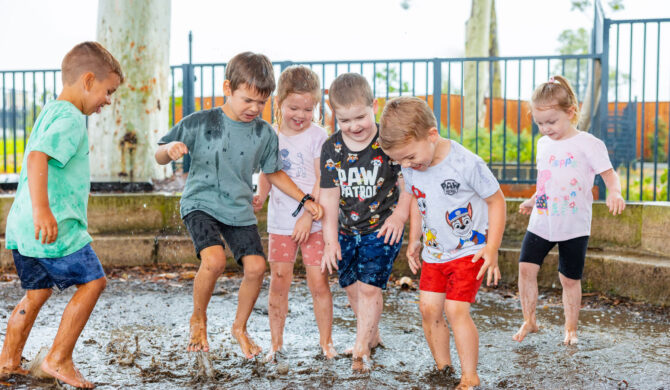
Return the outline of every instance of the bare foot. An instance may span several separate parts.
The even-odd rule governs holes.
[[[376,339],[372,342],[370,344],[370,349],[373,350],[378,347],[382,348],[383,350],[385,347],[385,345],[381,339],[382,338],[378,335]]]
[[[196,320],[192,318],[190,322],[190,336],[189,343],[187,349],[188,352],[209,352],[209,347],[207,339],[207,330],[206,321]]]
[[[564,343],[566,345],[576,345],[578,342],[577,331],[575,330],[565,330],[565,334]]]
[[[517,332],[513,337],[513,340],[520,342],[525,338],[528,333],[535,333],[539,330],[537,325],[534,323],[524,322],[521,326]]]
[[[326,346],[322,345],[322,352],[324,356],[328,359],[331,359],[337,356],[337,352],[334,347],[332,343],[328,343]]]
[[[280,350],[282,348],[276,348],[275,350],[274,346],[265,356],[263,359],[264,364],[265,363],[277,363],[277,354]]]
[[[26,376],[29,374],[29,371],[24,369],[19,365],[18,365],[14,367],[10,367],[6,366],[0,367],[0,379],[4,379],[8,378],[13,375],[17,375]]]
[[[470,377],[462,376],[459,385],[454,389],[459,390],[470,390],[474,388],[475,386],[479,386],[480,385],[480,381],[476,373],[474,377]]]
[[[346,348],[343,353],[344,356],[351,356],[353,355],[353,351],[354,347],[352,346],[347,348]]]
[[[251,359],[258,355],[262,350],[250,337],[248,333],[244,330],[238,330],[234,328],[231,331],[233,336],[239,344],[243,354],[244,354],[247,359]]]
[[[353,357],[352,360],[352,370],[356,372],[365,373],[370,371],[372,366],[370,358],[366,355],[361,356],[363,357]]]
[[[78,388],[93,388],[96,386],[91,382],[87,381],[82,375],[74,366],[71,360],[60,366],[51,366],[46,359],[40,364],[40,369],[47,374],[62,382]]]

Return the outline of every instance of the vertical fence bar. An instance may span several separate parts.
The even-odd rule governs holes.
[[[448,70],[447,91],[447,125],[446,123],[447,129],[447,138],[451,139],[451,132],[450,134],[451,126],[450,120],[451,114],[451,109],[450,105],[451,97],[451,61],[447,61],[448,66]]]
[[[211,107],[209,108],[214,108],[216,105],[215,78],[215,67],[213,64],[211,68],[212,86],[211,103]]]
[[[390,63],[388,62],[386,62],[386,76],[385,95],[385,104],[387,103],[389,99],[390,81]]]
[[[34,124],[36,120],[37,114],[36,107],[37,109],[36,96],[36,91],[37,87],[36,78],[36,72],[32,72],[32,105],[33,103],[32,119],[31,128],[34,127]]]
[[[633,25],[631,22],[630,27],[629,55],[629,73],[628,96],[628,104],[632,104],[632,89],[633,51]],[[630,200],[630,166],[632,162],[627,163],[626,191],[626,201]],[[637,118],[635,118],[636,129],[637,127]],[[640,157],[640,163],[642,163],[642,157]],[[635,147],[635,151],[637,152],[637,147]],[[634,134],[634,138],[637,136]],[[637,105],[637,102],[634,103]],[[636,111],[637,113],[637,106]]]
[[[463,100],[464,94],[463,96],[464,86],[464,66],[465,62],[461,60],[461,69],[460,92],[460,143],[463,144],[463,126],[464,120],[463,122],[464,112],[464,104]]]
[[[609,114],[608,109],[609,66],[609,41],[610,19],[606,18],[603,18],[601,66],[601,94],[599,112],[599,126],[596,127],[592,126],[595,135],[604,141],[607,137],[606,120]],[[599,199],[606,199],[606,187],[601,176],[597,175],[595,182],[598,187]]]
[[[26,141],[27,129],[27,120],[26,97],[26,86],[25,82],[26,76],[25,70],[22,74],[22,110],[23,116],[22,114],[23,120],[23,148],[22,152],[25,152]]]
[[[518,84],[517,107],[517,175],[516,173],[517,180],[521,180],[520,170],[521,158],[520,160],[521,148],[521,88],[522,60],[518,60]]]
[[[42,73],[43,91],[42,98],[43,102],[42,108],[46,103],[46,97],[47,93],[46,84],[46,72],[43,71]]]
[[[16,121],[17,117],[16,98],[16,72],[12,72],[12,90],[11,94],[12,104],[12,133],[14,146],[13,149],[14,167],[13,169],[15,174],[17,171],[17,150],[16,135],[17,125]]]
[[[399,96],[402,96],[403,91],[402,74],[403,63],[401,62],[399,62]]]
[[[435,116],[437,120],[438,131],[441,135],[441,84],[442,78],[441,73],[441,60],[434,58],[433,61],[433,111]]]
[[[536,160],[535,155],[535,135],[537,131],[537,127],[535,123],[534,118],[531,123],[531,171],[535,165]],[[536,73],[536,61],[534,58],[532,61],[532,70],[533,90],[535,89]]]
[[[580,96],[580,69],[581,59],[577,59],[576,62],[576,83],[575,87],[576,89],[576,93],[578,100],[583,100]]]
[[[479,139],[478,135],[479,125],[479,66],[480,62],[475,59],[476,69],[476,89],[475,93],[476,101],[475,111],[476,116],[475,131],[475,154],[479,155],[478,154],[478,149]]]
[[[641,145],[640,151],[641,155],[640,178],[640,192],[639,201],[643,201],[644,163],[645,158],[644,153],[644,139],[646,122],[645,119],[645,102],[646,80],[646,63],[647,23],[643,23],[643,47],[642,70],[642,89],[641,104],[642,108],[641,115],[641,133],[640,137]]]
[[[656,79],[655,109],[655,120],[654,143],[654,163],[653,186],[653,200],[656,201],[657,193],[657,176],[658,154],[659,139],[658,134],[659,130],[658,126],[659,114],[659,86],[660,82],[659,78],[660,74],[660,37],[661,39],[660,30],[660,21],[657,24],[657,34]]]
[[[416,75],[415,68],[416,62],[414,61],[412,61],[412,95],[415,96],[416,96]]]
[[[57,80],[56,77],[56,73],[55,70],[52,74],[53,78],[53,98],[54,100],[57,99],[58,93],[56,85]]]
[[[494,66],[493,61],[488,61],[489,67],[489,128],[489,166],[491,167],[493,163],[493,84],[494,82],[493,77],[494,73],[493,70]]]
[[[6,130],[7,126],[6,121],[6,96],[5,92],[6,86],[5,76],[6,74],[2,71],[2,94],[1,98],[3,103],[2,118],[3,147],[3,171],[6,172],[7,170],[7,143]]]
[[[506,135],[506,131],[507,109],[507,71],[508,63],[506,59],[503,63],[505,68],[503,83],[504,87],[503,88],[503,138],[502,161],[503,166],[502,173],[502,177],[504,181],[506,178],[506,151],[507,147],[506,140],[507,142]]]

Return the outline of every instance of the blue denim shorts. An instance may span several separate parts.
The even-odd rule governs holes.
[[[377,232],[373,232],[365,235],[351,235],[339,234],[339,241],[341,249],[342,259],[338,263],[339,285],[344,288],[358,281],[384,289],[391,273],[393,264],[399,252],[402,245],[402,240],[394,245],[384,244],[384,237],[377,238]]]
[[[23,289],[29,290],[46,289],[56,286],[59,290],[63,290],[73,285],[81,285],[105,276],[102,265],[89,243],[81,249],[69,255],[58,258],[35,258],[21,255],[17,250],[12,250],[15,265]]]

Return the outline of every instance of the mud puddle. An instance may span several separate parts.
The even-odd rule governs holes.
[[[456,373],[434,372],[432,358],[424,339],[418,307],[418,291],[390,288],[385,295],[385,308],[380,328],[385,347],[374,351],[372,373],[352,374],[350,358],[340,357],[328,362],[319,356],[318,331],[313,318],[311,299],[304,279],[294,281],[284,339],[286,351],[278,364],[263,364],[259,360],[245,361],[230,333],[236,307],[239,277],[221,278],[208,309],[210,351],[209,357],[185,353],[191,307],[192,274],[180,278],[174,274],[154,275],[140,279],[127,274],[123,279],[111,279],[73,353],[78,368],[101,389],[124,388],[151,389],[199,388],[206,389],[312,389],[316,388],[379,389],[450,389],[457,384],[460,370],[453,341],[451,347]],[[670,388],[670,321],[667,310],[639,310],[636,305],[597,304],[592,297],[580,315],[580,344],[568,348],[561,344],[563,319],[560,296],[546,291],[537,307],[541,330],[520,344],[511,339],[521,322],[520,304],[512,290],[482,290],[471,312],[480,332],[480,353],[479,372],[483,388],[528,389],[611,389],[622,388],[649,389]],[[61,314],[73,291],[54,294],[40,314],[24,351],[25,358],[32,359],[41,347],[50,344],[56,332]],[[333,332],[335,346],[339,353],[354,342],[355,322],[344,292],[333,284],[335,318]],[[267,315],[267,279],[249,323],[249,332],[266,352],[271,344]],[[8,315],[23,293],[17,281],[0,282],[0,340],[4,339]],[[0,388],[32,389],[53,386],[53,382],[13,377],[0,382]]]

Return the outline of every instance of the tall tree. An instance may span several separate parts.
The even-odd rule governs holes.
[[[120,62],[127,80],[112,97],[112,106],[92,118],[89,124],[92,180],[99,182],[149,182],[153,179],[161,179],[170,174],[168,165],[160,168],[155,162],[153,156],[157,140],[168,128],[169,93],[168,88],[171,5],[169,0],[99,0],[97,38]]]

